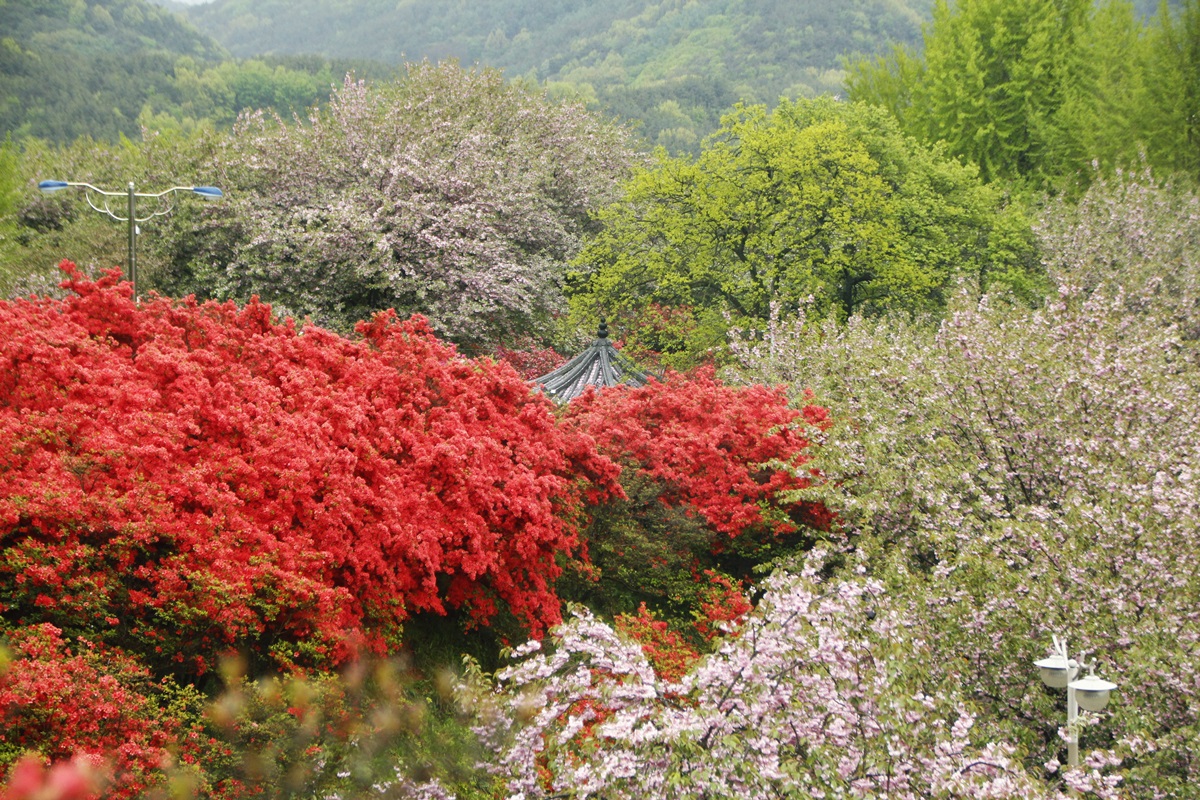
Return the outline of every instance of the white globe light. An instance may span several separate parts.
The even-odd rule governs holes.
[[[1077,703],[1082,708],[1089,711],[1097,712],[1105,708],[1109,700],[1110,692],[1117,688],[1116,684],[1097,678],[1093,674],[1084,678],[1071,682],[1070,687],[1075,693]]]
[[[1067,659],[1061,656],[1052,656],[1034,662],[1039,671],[1039,675],[1046,686],[1057,689],[1066,688],[1069,680],[1068,669],[1073,670],[1079,666],[1074,659]]]

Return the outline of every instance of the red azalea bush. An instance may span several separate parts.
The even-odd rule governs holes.
[[[175,742],[178,722],[162,714],[147,694],[151,687],[149,672],[125,655],[79,640],[72,646],[53,625],[43,624],[16,630],[9,635],[16,657],[0,675],[0,779],[8,775],[3,797],[38,796],[36,790],[51,786],[59,794],[73,797],[96,796],[87,778],[102,778],[107,787],[105,797],[134,797],[156,780],[157,770],[169,756],[167,748]],[[30,750],[60,763],[43,776],[41,760],[28,755],[13,765],[12,758]]]
[[[27,754],[19,759],[9,770],[4,784],[0,789],[0,800],[95,800],[105,783],[105,778],[101,771],[104,760],[97,756],[80,755],[69,761],[56,763],[48,767],[44,759],[34,754]]]
[[[763,386],[729,387],[717,380],[710,366],[687,378],[674,374],[639,389],[618,388],[586,394],[573,402],[566,413],[570,425],[594,438],[601,452],[628,468],[661,484],[663,505],[687,505],[695,509],[714,530],[733,539],[755,526],[765,525],[777,534],[792,532],[802,525],[827,528],[832,518],[821,504],[788,502],[784,493],[808,487],[814,475],[805,472],[810,431],[828,426],[828,411],[811,403],[798,410],[790,407],[782,390]]]
[[[567,359],[552,348],[546,347],[540,347],[532,341],[527,341],[524,347],[510,348],[503,346],[497,347],[495,351],[496,360],[509,364],[526,380],[532,380],[547,374],[566,363]]]
[[[0,612],[12,625],[52,622],[68,632],[87,630],[161,665],[203,672],[220,650],[242,646],[283,663],[338,663],[360,642],[381,651],[413,612],[460,608],[482,624],[504,607],[535,632],[559,619],[555,557],[577,547],[576,514],[587,492],[595,500],[616,489],[614,465],[597,455],[589,439],[557,426],[547,401],[534,395],[508,366],[464,359],[434,337],[420,316],[401,322],[388,312],[358,327],[363,340],[352,341],[318,328],[273,322],[269,306],[182,302],[159,298],[135,305],[115,269],[93,283],[64,261],[71,297],[0,302],[0,584]]]
[[[694,619],[708,617],[718,601],[704,574],[732,576],[736,581],[748,576],[754,566],[781,554],[783,548],[806,547],[814,531],[828,531],[833,517],[823,505],[797,497],[819,476],[805,465],[810,461],[811,436],[828,426],[827,410],[810,403],[799,409],[790,406],[781,390],[761,386],[733,387],[718,381],[710,367],[688,376],[673,374],[640,388],[619,387],[585,394],[572,402],[563,415],[568,426],[593,438],[600,452],[621,465],[623,496],[592,507],[586,543],[600,580],[599,587],[566,590],[603,613],[632,613],[642,601],[669,614],[680,629],[697,634]],[[701,632],[696,644],[710,637]]]
[[[695,623],[696,629],[706,642],[711,642],[723,633],[735,630],[737,626],[752,609],[751,605],[741,584],[737,584],[728,577],[712,570],[706,570],[707,584],[699,593],[700,610]]]
[[[614,629],[619,633],[637,642],[656,675],[664,681],[677,682],[691,669],[700,658],[700,654],[677,632],[671,629],[666,621],[660,619],[642,603],[635,614],[620,614],[614,618]]]

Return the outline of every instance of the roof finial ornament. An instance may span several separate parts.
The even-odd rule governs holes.
[[[597,334],[597,338],[604,339],[608,339],[608,327],[605,318],[601,316]]]

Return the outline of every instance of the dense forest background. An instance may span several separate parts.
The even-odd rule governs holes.
[[[318,53],[328,57],[363,56],[390,63],[421,58],[456,58],[465,63],[480,62],[583,97],[630,120],[641,120],[647,140],[676,149],[694,149],[701,137],[716,127],[721,111],[736,101],[773,102],[781,96],[796,97],[839,92],[842,83],[841,56],[853,52],[875,53],[894,43],[915,43],[931,7],[928,0],[855,0],[851,2],[795,3],[784,0],[665,0],[656,3],[643,0],[540,2],[384,2],[372,0],[348,4],[232,1],[192,7],[187,13],[199,28],[227,46],[234,55]]]
[[[408,60],[451,58],[503,68],[510,77],[522,76],[564,91],[573,91],[626,119],[641,121],[646,139],[672,149],[695,150],[703,136],[717,127],[720,113],[734,102],[765,103],[842,91],[845,56],[880,53],[895,45],[917,46],[934,4],[931,0],[861,0],[798,2],[783,0],[640,0],[533,2],[529,0],[477,3],[443,0],[392,3],[378,0],[331,4],[313,0],[218,0],[186,9],[187,17],[237,55],[318,53],[325,57],[366,57],[390,63]],[[1138,0],[1134,7],[1139,16],[1152,15],[1158,7],[1156,0]]]
[[[138,138],[142,128],[192,130],[198,125],[228,126],[243,109],[269,108],[286,116],[328,99],[330,88],[349,71],[367,79],[394,78],[403,62],[450,59],[490,66],[633,123],[647,142],[677,152],[698,152],[701,139],[718,127],[721,114],[736,102],[762,103],[843,92],[846,58],[884,54],[895,46],[920,49],[922,28],[931,18],[931,0],[854,0],[850,2],[787,3],[782,0],[646,0],[464,3],[453,0],[322,2],[318,0],[224,0],[190,5],[142,0],[13,0],[0,6],[0,132],[19,138],[33,136],[64,143],[85,134],[97,139]],[[1133,11],[1145,19],[1157,13],[1156,0],[1136,0]]]
[[[89,3],[82,0],[16,0],[0,5],[0,134],[19,140],[31,137],[63,143],[85,136],[100,141],[116,141],[122,136],[140,140],[143,127],[158,130],[192,130],[199,126],[228,127],[242,109],[266,108],[290,115],[328,97],[331,86],[351,70],[367,78],[394,76],[395,68],[354,59],[332,60],[315,57],[233,59],[225,48],[172,11],[140,0],[110,0]]]

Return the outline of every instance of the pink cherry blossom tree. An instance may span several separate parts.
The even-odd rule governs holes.
[[[1076,208],[1052,207],[1040,228],[1046,263],[1060,286],[1038,309],[1023,308],[995,295],[979,300],[966,292],[938,325],[898,320],[778,320],[764,338],[743,337],[735,343],[745,378],[789,382],[796,394],[810,386],[835,420],[814,462],[828,480],[812,488],[843,521],[855,551],[849,562],[882,579],[894,599],[925,631],[935,656],[928,664],[980,703],[978,725],[1017,745],[1027,771],[1052,773],[1067,758],[1060,729],[1065,698],[1040,686],[1030,662],[1047,654],[1052,634],[1062,634],[1120,687],[1112,703],[1081,734],[1092,765],[1060,775],[1063,785],[1095,792],[1158,798],[1200,783],[1194,744],[1200,734],[1200,570],[1195,555],[1200,549],[1200,406],[1195,402],[1200,373],[1194,334],[1200,294],[1196,196],[1136,174],[1097,183]]]
[[[496,755],[490,767],[506,779],[510,798],[625,798],[930,797],[1028,798],[1052,794],[1013,759],[1013,747],[983,740],[975,726],[975,713],[964,694],[934,671],[915,668],[934,656],[934,643],[924,638],[924,627],[891,606],[881,582],[866,578],[820,582],[821,554],[815,554],[796,572],[780,571],[767,581],[756,611],[689,674],[674,684],[657,678],[638,645],[623,638],[582,608],[544,643],[533,642],[513,652],[518,662],[499,673],[500,695],[475,694],[481,736]]]

